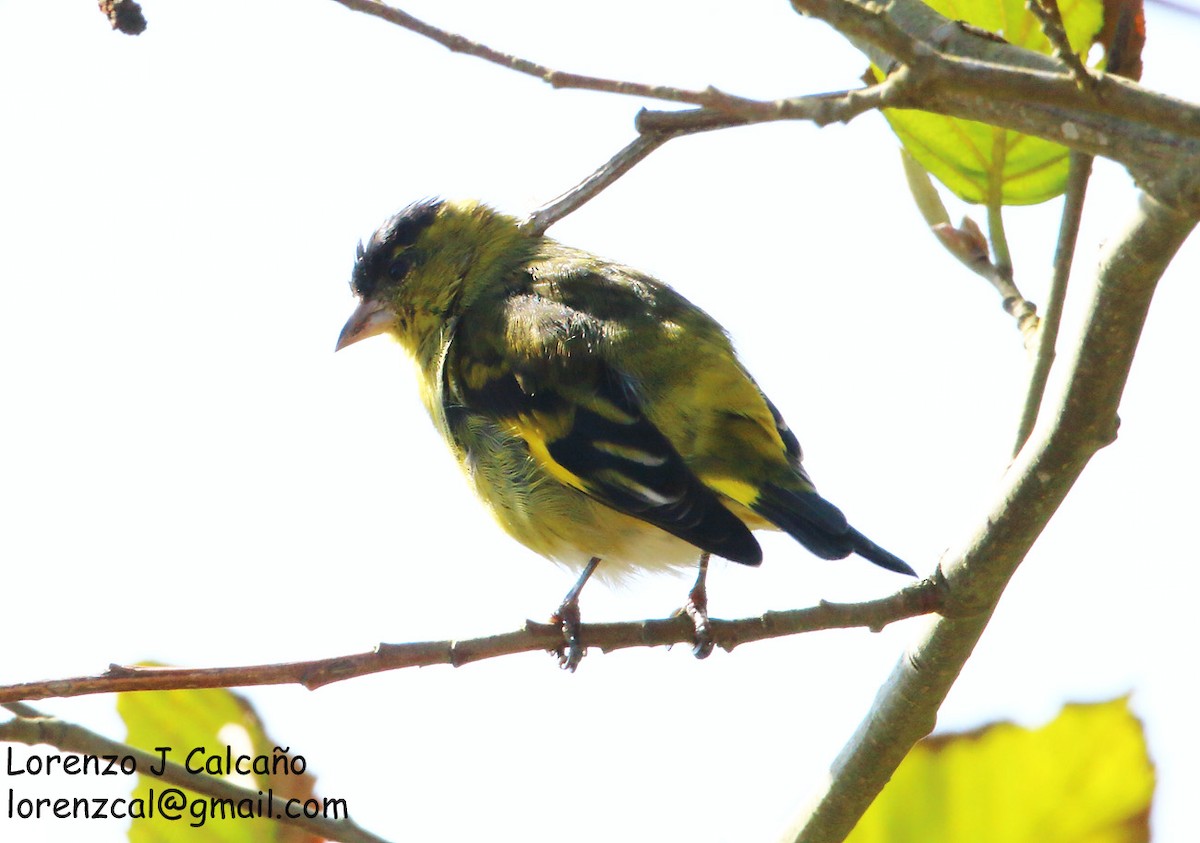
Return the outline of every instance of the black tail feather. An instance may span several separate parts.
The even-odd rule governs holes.
[[[772,485],[763,489],[752,509],[786,532],[818,557],[825,559],[841,559],[856,553],[874,564],[894,572],[916,576],[916,572],[905,562],[873,542],[848,524],[842,512],[814,491],[801,491],[784,489]]]
[[[909,575],[914,577],[918,576],[916,572],[911,566],[890,552],[877,545],[854,528],[850,528],[849,534],[853,543],[852,545],[854,552],[876,565],[897,573]]]

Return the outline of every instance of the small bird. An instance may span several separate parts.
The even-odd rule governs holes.
[[[558,243],[477,201],[424,200],[390,217],[358,251],[350,286],[360,302],[340,333],[337,350],[377,334],[391,334],[416,361],[424,405],[478,493],[505,531],[534,551],[581,574],[554,616],[564,631],[561,665],[573,671],[585,651],[579,639],[578,595],[592,573],[614,581],[633,571],[699,565],[699,574],[684,609],[696,625],[696,656],[712,651],[704,578],[710,554],[751,566],[763,559],[754,529],[782,529],[821,559],[839,559],[855,553],[888,570],[915,576],[911,567],[849,525],[842,512],[818,494],[805,468],[798,439],[738,359],[723,327],[667,285],[639,271]]]

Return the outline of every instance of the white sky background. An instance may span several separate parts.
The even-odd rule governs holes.
[[[566,190],[628,141],[639,101],[551,89],[327,2],[145,2],[151,28],[137,39],[111,33],[93,4],[0,2],[0,555],[4,565],[2,683],[84,674],[147,658],[191,666],[271,662],[363,651],[377,642],[488,635],[550,614],[572,578],[505,537],[473,500],[416,400],[415,382],[398,346],[379,339],[333,355],[334,339],[354,304],[346,285],[356,243],[392,211],[424,195],[474,196],[521,214]],[[877,114],[821,131],[797,122],[675,140],[552,232],[556,237],[658,274],[728,326],[751,369],[800,435],[814,479],[863,531],[927,572],[985,513],[1010,448],[1027,367],[1018,334],[993,291],[937,247],[906,193],[893,137]],[[814,788],[921,621],[872,635],[864,631],[797,636],[695,661],[685,647],[592,655],[570,676],[543,654],[380,675],[309,692],[293,687],[248,690],[274,736],[306,757],[324,795],[347,798],[356,821],[391,840],[770,840]],[[1021,569],[940,717],[941,728],[968,728],[999,717],[1040,724],[1064,702],[1132,693],[1161,776],[1154,817],[1158,842],[1197,839],[1193,644],[1198,555],[1194,541],[1200,245],[1189,242],[1162,283],[1125,396],[1120,441],[1096,457]],[[853,87],[865,61],[827,26],[795,16],[785,3],[425,3],[403,5],[432,22],[564,70],[769,97]],[[902,581],[860,560],[820,562],[786,537],[767,535],[761,570],[718,562],[709,580],[713,615],[727,617],[886,594]],[[1145,84],[1194,100],[1200,97],[1192,67],[1200,21],[1150,8]],[[1135,193],[1120,169],[1101,164],[1091,192],[1068,319],[1077,318],[1101,242],[1128,218]],[[1008,213],[1019,282],[1030,299],[1043,303],[1060,202]],[[583,595],[585,621],[663,616],[682,601],[689,581],[658,576],[617,591],[594,584]],[[123,824],[9,821],[0,805],[0,837],[17,840],[122,840]],[[5,783],[24,795],[120,795],[132,782],[61,777]],[[122,738],[111,696],[39,703],[40,708]]]

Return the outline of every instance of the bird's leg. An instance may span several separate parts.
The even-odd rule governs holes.
[[[561,626],[565,644],[557,649],[560,667],[574,673],[585,652],[580,637],[580,612],[578,601],[582,589],[601,561],[599,557],[592,557],[576,582],[568,592],[559,607],[551,617],[551,621]]]
[[[706,577],[710,555],[706,552],[701,554],[698,565],[698,572],[696,580],[681,611],[692,619],[695,630],[693,654],[698,659],[706,658],[712,652],[714,645],[708,611],[706,584]]]

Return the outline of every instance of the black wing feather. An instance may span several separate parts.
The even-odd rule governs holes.
[[[549,444],[549,454],[564,468],[585,480],[588,492],[612,508],[646,521],[713,554],[747,565],[757,565],[762,561],[762,550],[744,523],[720,503],[715,494],[696,477],[663,434],[641,414],[629,412],[634,421],[616,421],[588,408],[575,406],[573,423],[567,435]],[[618,392],[600,394],[602,401],[619,402]],[[628,405],[621,408],[628,412],[634,409]]]
[[[556,419],[562,432],[546,440],[546,449],[553,460],[584,483],[584,492],[607,506],[655,526],[706,551],[742,564],[757,565],[762,561],[762,550],[750,531],[691,470],[663,433],[642,413],[632,384],[583,344],[571,358],[569,374],[555,369],[555,359],[505,356],[509,349],[486,343],[485,337],[503,336],[503,332],[474,330],[470,319],[464,318],[458,325],[443,370],[446,418],[476,412],[498,421],[526,422],[537,416]],[[558,312],[561,303],[545,303]],[[587,318],[575,311],[571,318]]]

